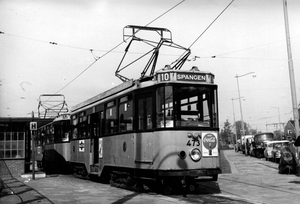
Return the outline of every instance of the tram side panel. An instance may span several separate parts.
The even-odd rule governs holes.
[[[149,132],[111,136],[103,138],[103,152],[104,168],[109,167],[109,171],[117,171],[134,172],[136,177],[145,177],[154,178],[156,172],[162,172],[162,175],[167,176],[190,176],[194,178],[204,176],[209,176],[216,177],[220,172],[221,174],[218,145],[213,142],[217,142],[217,133],[215,132],[212,134],[215,136],[210,148],[206,149],[203,144],[201,134],[204,136],[212,133],[208,132],[202,134],[199,130],[197,134],[198,139],[193,142],[193,139],[188,137],[189,131],[159,131],[157,132]],[[195,148],[200,150],[200,152],[198,161],[193,160],[190,155]],[[173,172],[169,174],[168,172]]]
[[[60,172],[68,174],[69,173],[71,173],[70,159],[71,157],[71,147],[70,149],[71,144],[68,142],[64,143],[60,143],[54,144],[56,150],[58,154],[56,156],[55,160],[58,161],[59,169]]]
[[[70,142],[71,146],[71,154],[70,158],[73,171],[73,173],[78,175],[85,176],[90,172],[91,159],[91,155],[93,154],[90,147],[91,145],[91,140],[89,139],[84,139],[80,140],[73,140]]]
[[[44,159],[43,157],[44,168],[47,172],[58,173],[63,173],[67,174],[71,172],[70,165],[70,159],[71,155],[70,148],[70,143],[57,143],[55,144],[49,144],[45,145],[44,152]]]
[[[156,171],[167,172],[178,172],[174,174],[163,173],[163,175],[171,175],[199,177],[204,176],[213,176],[215,179],[220,172],[221,174],[218,146],[215,142],[217,142],[217,133],[214,133],[214,142],[206,149],[203,144],[203,138],[201,138],[201,132],[198,131],[199,136],[195,139],[188,137],[189,132],[185,131],[161,131],[154,134],[148,133],[137,134],[135,150],[135,168],[147,170],[151,169]],[[194,161],[190,155],[195,148],[200,150],[199,161]]]
[[[133,168],[134,166],[134,134],[132,133],[130,134],[118,135],[114,136],[110,136],[103,138],[103,154],[104,166],[116,167],[129,168]]]

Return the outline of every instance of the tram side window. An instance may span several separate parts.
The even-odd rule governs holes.
[[[99,130],[99,134],[100,136],[104,135],[104,128],[105,130],[104,126],[105,128],[104,112],[105,111],[101,111],[100,114],[100,121]]]
[[[88,123],[87,125],[88,121],[88,117],[87,117],[85,112],[81,112],[79,115],[79,132],[78,137],[81,138],[87,138],[88,136],[87,131],[88,133]]]
[[[54,126],[51,125],[47,125],[45,128],[45,142],[46,144],[50,144],[53,143],[54,139],[54,131],[52,127]]]
[[[55,123],[55,142],[68,142],[69,140],[69,125],[68,121],[61,121],[57,123]]]
[[[69,140],[70,128],[70,124],[68,119],[67,121],[63,121],[62,124],[62,142],[68,142]]]
[[[211,101],[212,101],[212,115],[213,115],[212,119],[213,123],[213,127],[218,127],[219,123],[218,125],[217,110],[218,112],[217,103],[217,90],[214,90],[214,92],[213,97]]]
[[[125,97],[124,97],[120,99],[119,104],[119,124],[120,132],[131,131],[133,128],[133,121],[132,104],[132,96],[130,95]]]
[[[72,124],[71,122],[72,126],[72,139],[77,139],[78,137],[78,120],[77,115],[73,115],[71,120]]]
[[[138,113],[137,111],[138,119],[138,130],[148,130],[153,128],[152,117],[153,107],[152,96],[146,95],[142,95],[144,96],[140,96],[138,100]]]
[[[41,128],[39,138],[42,146],[44,146],[46,143],[46,133],[45,128]]]
[[[57,143],[61,142],[62,138],[61,137],[62,132],[61,130],[61,126],[60,122],[56,122],[55,124],[54,122],[54,126],[53,124],[55,134],[54,135],[54,139],[55,143]]]
[[[90,118],[90,128],[89,133],[90,131],[91,135],[92,138],[97,137],[99,136],[100,118],[100,113],[98,112],[93,114],[92,114]]]
[[[36,146],[41,146],[42,144],[42,133],[41,129],[38,129],[37,134],[35,141]]]
[[[45,131],[45,143],[48,144],[50,143],[50,131],[49,126],[46,126]]]
[[[209,124],[210,120],[209,107],[209,95],[210,94],[206,93],[202,95],[202,99],[203,115],[202,113],[203,117],[204,118],[200,118],[204,121]]]
[[[49,142],[50,144],[54,143],[55,133],[55,132],[53,124],[51,124],[49,128]]]
[[[113,101],[106,104],[106,109],[105,128],[105,134],[111,134],[116,133],[117,129],[117,111],[115,101]]]
[[[169,127],[174,127],[173,112],[173,90],[171,86],[167,86],[165,87],[161,87],[157,89],[156,94],[156,124],[158,128]]]

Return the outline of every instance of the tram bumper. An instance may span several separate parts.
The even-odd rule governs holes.
[[[192,177],[196,178],[198,177],[213,176],[219,174],[223,173],[222,172],[220,168],[216,168],[216,169],[201,169],[193,170],[173,170],[159,171],[158,174],[159,176],[166,177],[170,176],[175,177],[179,176]]]

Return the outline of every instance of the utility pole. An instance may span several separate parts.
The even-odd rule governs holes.
[[[236,150],[238,149],[237,140],[237,130],[235,118],[234,105],[233,101],[241,98],[233,98],[230,100],[232,100],[233,114],[234,123],[235,127],[235,142],[236,140],[235,144]],[[240,97],[243,98],[245,97]]]
[[[235,77],[237,80],[238,96],[240,108],[241,118],[242,126],[241,141],[241,145],[242,143],[243,139],[242,141],[243,136],[245,136],[244,122],[243,117],[242,109],[241,98],[240,93],[239,82],[238,78],[241,77],[251,74],[253,74],[253,77],[256,77],[255,72],[251,72],[241,75],[237,75],[237,73]],[[246,140],[245,142],[245,155],[247,155]]]
[[[35,138],[34,140],[35,136],[35,133],[37,129],[37,124],[38,123],[34,122],[34,113],[32,110],[32,122],[30,124],[31,139],[32,143],[32,179],[35,180]]]
[[[295,82],[294,71],[293,64],[291,46],[289,28],[288,13],[287,6],[287,2],[288,1],[284,0],[283,1],[284,19],[285,23],[286,41],[287,45],[288,61],[289,73],[290,79],[290,83],[292,99],[293,114],[294,118],[295,128],[296,140],[299,136],[299,115],[297,105],[296,87]],[[297,151],[296,157],[299,162],[299,149],[300,148],[296,147],[296,153]],[[300,167],[298,163],[297,170],[297,175],[300,176]]]

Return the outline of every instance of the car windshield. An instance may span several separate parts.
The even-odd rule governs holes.
[[[255,136],[255,140],[256,142],[260,142],[260,143],[264,141],[272,141],[273,139],[273,134],[271,133],[267,133],[265,134],[257,135]]]

